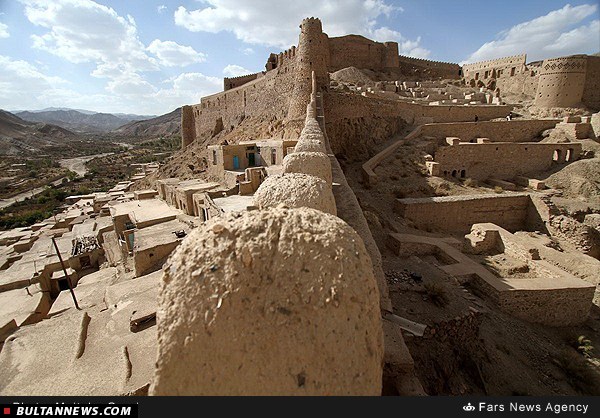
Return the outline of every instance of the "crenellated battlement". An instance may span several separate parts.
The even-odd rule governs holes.
[[[497,65],[504,65],[507,61],[509,62],[512,60],[522,61],[523,64],[525,64],[527,55],[526,53],[510,56],[489,60],[480,61],[472,63],[464,64],[462,69],[467,69],[487,66],[492,64]]]
[[[400,60],[418,63],[422,63],[424,64],[428,63],[436,65],[444,65],[455,66],[459,66],[459,64],[455,63],[439,61],[430,60],[422,58],[413,57],[401,55],[399,57]]]
[[[261,76],[259,75],[264,75],[265,73],[266,72],[259,71],[259,72],[237,76],[231,77],[226,77],[223,79],[230,80],[238,80],[251,77],[255,77],[257,78]]]

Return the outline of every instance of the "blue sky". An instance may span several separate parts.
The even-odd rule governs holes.
[[[154,0],[0,0],[0,108],[8,110],[60,107],[82,108],[96,111],[147,114],[166,113],[183,104],[197,103],[200,97],[222,90],[222,76],[232,76],[263,70],[269,52],[277,52],[297,43],[299,24],[303,17],[316,16],[322,19],[325,32],[333,37],[354,32],[379,41],[398,40],[402,54],[450,62],[471,62],[527,52],[529,61],[578,53],[600,52],[600,6],[598,0],[567,1],[553,0],[504,0],[495,7],[493,2],[469,0],[305,0],[293,2],[268,0],[192,0],[182,1]]]

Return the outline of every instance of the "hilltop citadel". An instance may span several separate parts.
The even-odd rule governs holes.
[[[597,393],[599,385],[570,382],[564,361],[571,359],[565,337],[571,333],[598,340],[600,293],[600,159],[600,56],[577,55],[526,63],[526,54],[464,65],[399,56],[397,42],[380,43],[355,35],[329,38],[316,17],[301,21],[298,45],[267,58],[264,71],[224,80],[224,90],[181,109],[182,150],[163,165],[141,164],[137,176],[105,193],[69,197],[66,211],[31,227],[0,232],[0,395],[284,395],[566,394]],[[597,360],[573,359],[598,373]],[[76,310],[68,285],[72,286],[80,308]]]

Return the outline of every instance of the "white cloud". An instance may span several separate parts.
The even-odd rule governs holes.
[[[543,50],[552,51],[558,51],[564,55],[577,53],[582,51],[597,52],[600,50],[600,42],[598,42],[598,38],[600,35],[600,20],[594,20],[588,25],[583,25],[568,32],[562,33],[554,43],[545,46]],[[595,50],[589,48],[594,46],[594,40],[596,46]]]
[[[31,36],[35,48],[44,50],[74,63],[92,62],[100,65],[120,65],[129,67],[134,71],[152,70],[157,68],[156,63],[146,54],[144,46],[140,41],[137,34],[137,27],[132,16],[123,17],[118,15],[112,8],[87,0],[21,0],[25,5],[25,13],[28,19],[36,25],[49,30],[44,34]]]
[[[273,2],[268,0],[258,0],[250,2],[246,0],[203,0],[205,7],[190,11],[181,5],[174,13],[175,23],[194,32],[201,31],[215,33],[223,31],[231,32],[239,39],[247,43],[286,48],[298,42],[298,26],[303,18],[311,16],[320,16],[326,33],[331,36],[339,36],[353,33],[370,37],[379,36],[380,40],[385,35],[392,37],[385,40],[407,41],[401,34],[386,27],[379,27],[376,20],[381,17],[391,17],[393,13],[401,12],[402,8],[390,5],[383,0],[309,0],[290,2],[280,2],[274,7]],[[425,50],[422,48],[416,52],[423,54]]]
[[[157,12],[160,14],[164,12],[167,8],[166,5],[162,4],[164,5],[159,5],[157,8]]]
[[[228,64],[223,70],[223,74],[227,77],[235,77],[243,75],[251,74],[252,72],[249,70],[245,68],[238,65],[232,64]]]
[[[172,41],[163,41],[156,39],[151,42],[147,49],[148,51],[157,56],[161,65],[172,67],[177,66],[181,66],[181,67],[196,63],[204,62],[206,58],[205,54],[198,52],[190,46],[184,46]]]
[[[135,20],[130,16],[121,16],[113,9],[90,0],[19,0],[24,4],[26,17],[36,26],[46,30],[31,37],[35,48],[46,51],[75,64],[91,63],[95,66],[89,75],[106,79],[105,92],[86,94],[61,86],[66,81],[59,78],[46,76],[41,69],[23,61],[15,61],[5,56],[0,64],[3,69],[0,79],[0,96],[3,106],[10,108],[37,108],[51,106],[61,106],[87,108],[99,111],[156,114],[164,113],[185,103],[197,103],[201,96],[214,93],[222,89],[222,79],[211,77],[198,73],[184,73],[154,85],[143,76],[145,72],[158,70],[160,65],[171,67],[188,65],[205,61],[205,55],[189,46],[184,46],[172,41],[153,40],[147,48],[140,40]],[[158,12],[165,10],[159,7]]]
[[[251,55],[255,53],[254,49],[249,47],[248,48],[244,48],[240,51],[245,55]]]
[[[41,93],[53,90],[55,86],[67,83],[66,80],[59,77],[45,75],[36,67],[30,63],[22,60],[14,60],[9,57],[0,55],[0,83],[0,101],[5,108],[26,108],[29,102],[37,100],[37,95]]]
[[[8,27],[6,24],[0,23],[0,38],[7,38],[10,36],[8,31]]]
[[[552,11],[547,14],[514,26],[500,33],[497,40],[484,43],[479,49],[470,55],[464,63],[481,61],[524,53],[528,53],[528,60],[533,61],[555,56],[568,55],[578,53],[592,53],[600,51],[600,40],[597,19],[587,25],[581,25],[572,29],[576,25],[580,24],[583,20],[597,12],[599,7],[595,4],[585,4],[574,7],[568,4],[562,8]]]

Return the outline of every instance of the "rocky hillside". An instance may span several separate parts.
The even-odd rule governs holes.
[[[52,110],[35,112],[25,111],[16,113],[17,116],[27,121],[33,122],[53,124],[75,132],[83,132],[96,133],[109,132],[120,127],[125,124],[134,120],[140,120],[146,118],[145,116],[119,114],[119,115],[104,113],[83,113],[79,111],[68,109]]]
[[[115,134],[127,136],[146,137],[166,136],[180,133],[181,108],[178,108],[167,114],[159,116],[154,118],[141,121],[134,121],[126,124],[113,131]]]
[[[67,156],[84,155],[101,151],[114,145],[108,142],[99,142],[92,139],[83,137],[59,126],[46,123],[34,123],[26,121],[9,112],[0,109],[0,155],[7,155],[32,157],[43,154],[63,157]]]

